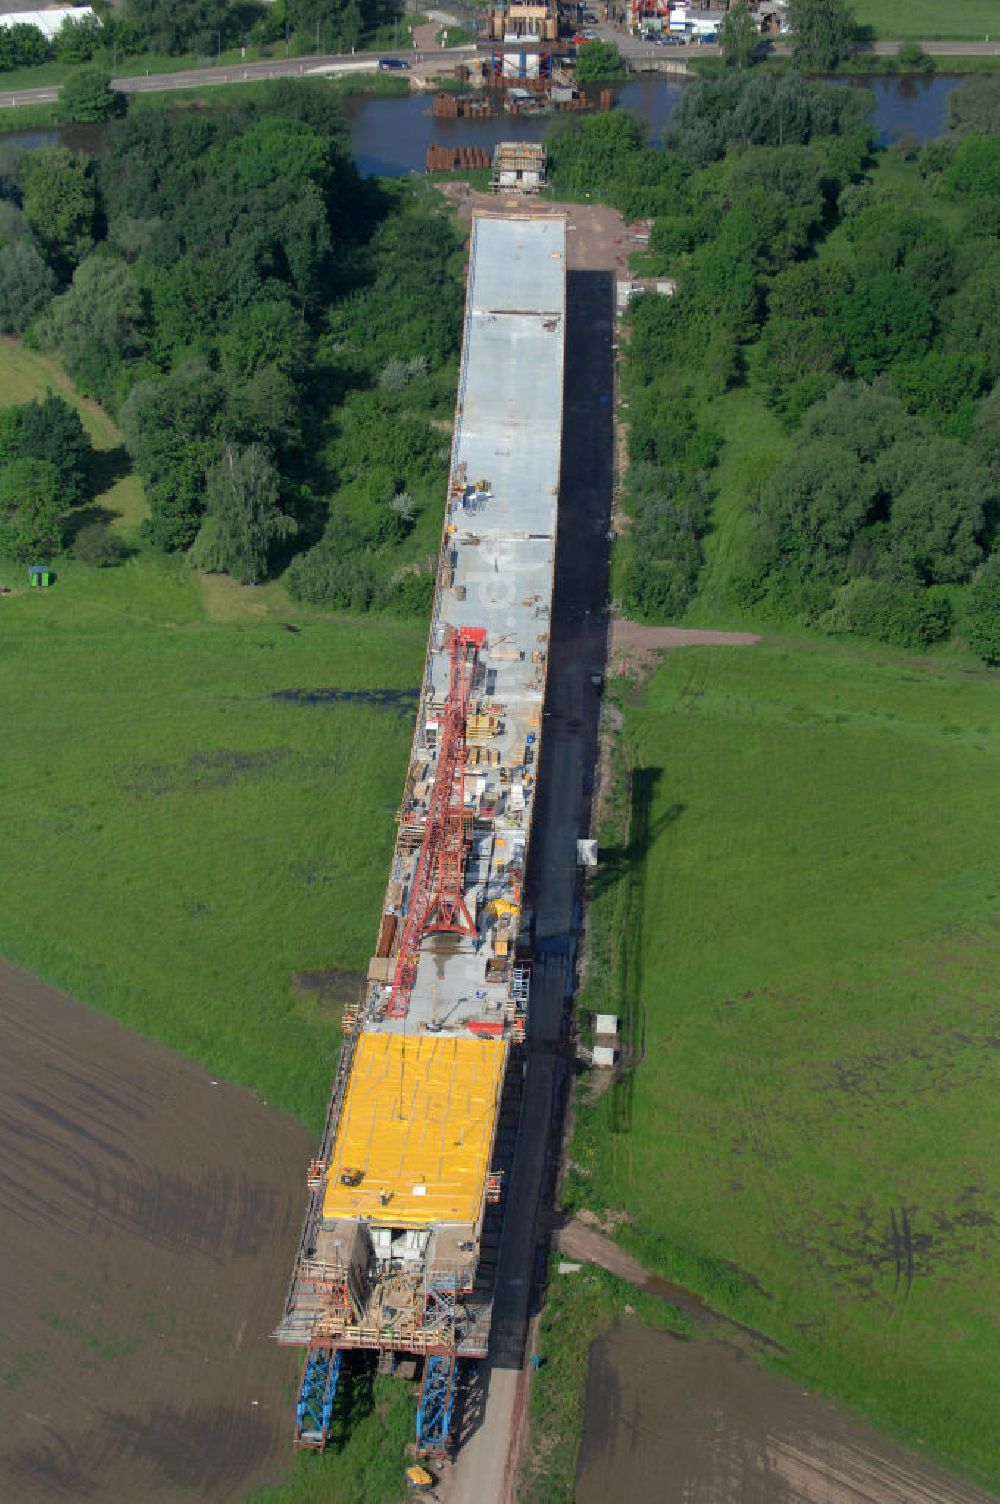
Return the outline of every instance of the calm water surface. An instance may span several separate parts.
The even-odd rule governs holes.
[[[400,176],[424,170],[427,145],[479,146],[492,151],[498,141],[512,138],[536,141],[544,138],[553,117],[496,117],[484,120],[439,120],[431,117],[429,96],[416,95],[402,100],[356,97],[345,102],[351,129],[352,148],[362,176]],[[836,80],[844,85],[870,88],[877,101],[871,118],[881,146],[907,134],[922,142],[940,134],[946,125],[947,96],[962,78],[954,74]],[[647,122],[651,142],[658,143],[682,96],[686,85],[651,75],[618,88],[616,103],[638,114]]]
[[[362,176],[402,176],[424,171],[427,145],[479,146],[491,151],[500,140],[512,138],[536,141],[544,138],[553,116],[515,117],[502,116],[486,119],[439,120],[432,117],[430,95],[417,94],[401,99],[354,96],[343,101],[350,127],[352,149]],[[941,133],[946,123],[947,97],[962,75],[908,76],[835,80],[844,85],[870,88],[877,101],[871,118],[881,146],[907,134],[922,142]],[[617,104],[640,115],[647,122],[651,142],[658,143],[683,93],[685,84],[650,75],[618,88]],[[5,141],[35,147],[60,141],[74,150],[96,150],[104,127],[75,125],[56,130],[39,130],[0,136],[0,145]]]

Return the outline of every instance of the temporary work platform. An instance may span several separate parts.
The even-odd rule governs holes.
[[[434,1223],[474,1223],[478,1214],[492,1146],[507,1043],[503,1040],[425,1034],[415,1038],[381,1032],[361,1033],[332,1153],[323,1204],[324,1222],[358,1216],[376,1224],[421,1227]],[[351,1182],[364,1166],[360,1182]]]
[[[535,192],[546,184],[546,148],[539,142],[499,142],[494,152],[491,174],[491,187],[496,191],[510,191]]]

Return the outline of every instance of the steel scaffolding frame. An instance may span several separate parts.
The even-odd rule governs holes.
[[[416,1446],[419,1454],[427,1456],[443,1456],[447,1453],[457,1386],[458,1360],[452,1355],[434,1356],[426,1360],[416,1420]]]
[[[330,1421],[342,1364],[341,1348],[317,1347],[309,1350],[304,1367],[296,1413],[295,1446],[323,1451],[328,1442]]]

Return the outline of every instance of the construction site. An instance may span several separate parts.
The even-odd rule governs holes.
[[[415,1440],[418,1455],[441,1458],[448,1450],[462,1364],[484,1359],[489,1348],[500,1229],[518,1133],[533,959],[523,897],[537,796],[549,651],[559,498],[566,318],[566,223],[563,217],[480,216],[472,222],[463,340],[447,499],[424,675],[385,896],[364,997],[348,1008],[321,1147],[308,1169],[306,1214],[276,1339],[305,1349],[294,1434],[296,1446],[322,1450],[328,1443],[338,1388],[348,1381],[352,1353],[375,1355],[383,1373],[404,1362],[422,1371]]]

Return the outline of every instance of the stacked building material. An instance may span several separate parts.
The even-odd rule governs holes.
[[[427,149],[426,171],[445,171],[490,168],[491,162],[490,154],[486,149],[478,147],[446,147],[430,145]]]

